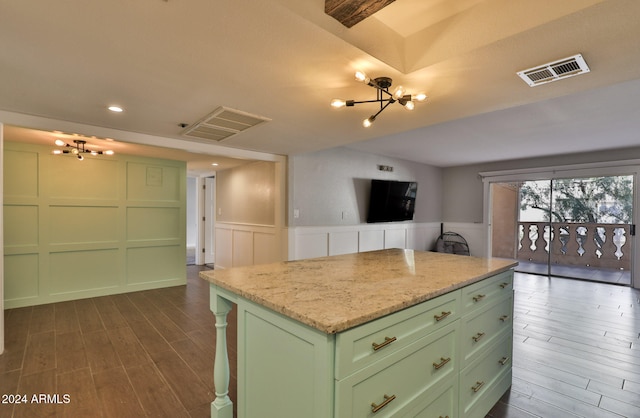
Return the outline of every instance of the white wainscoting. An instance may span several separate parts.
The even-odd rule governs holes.
[[[390,248],[400,248],[422,250],[431,250],[440,233],[440,223],[378,223],[374,224],[363,224],[347,226],[323,226],[289,228],[289,259],[294,260],[368,251]]]
[[[432,250],[440,232],[441,224],[437,222],[431,223],[382,223],[345,226],[328,226],[298,227],[282,230],[279,239],[276,227],[269,226],[217,223],[215,230],[216,257],[215,266],[218,269],[281,261],[280,248],[287,243],[281,240],[288,237],[288,260],[294,260],[368,251],[390,248],[401,248],[421,250]],[[486,256],[486,229],[484,224],[470,223],[444,223],[443,230],[459,233],[466,239],[470,247],[471,255],[478,256]]]
[[[280,253],[279,249],[282,247],[275,227],[271,226],[236,224],[222,223],[218,222],[215,226],[215,268],[220,269],[281,261]]]

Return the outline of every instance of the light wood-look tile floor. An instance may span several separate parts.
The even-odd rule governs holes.
[[[515,277],[513,379],[512,388],[488,415],[495,418],[510,417],[549,417],[640,418],[640,291],[629,287],[517,273]]]
[[[6,351],[0,358],[0,395],[27,394],[27,404],[0,404],[0,417],[208,417],[213,397],[213,361],[215,342],[214,316],[209,311],[207,283],[196,277],[201,267],[189,266],[188,284],[184,286],[9,310],[5,312]],[[640,291],[625,287],[522,274],[516,274],[515,328],[513,388],[490,413],[491,418],[534,417],[556,418],[569,417],[640,417]],[[61,403],[31,403],[33,394],[50,395],[48,400]],[[233,310],[229,319],[230,341],[235,339]],[[235,387],[235,369],[232,364],[231,387]],[[233,365],[236,347],[231,347],[230,357]]]

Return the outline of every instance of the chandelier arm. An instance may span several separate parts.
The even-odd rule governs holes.
[[[382,96],[382,93],[384,93],[388,95],[389,97],[393,97],[393,94],[391,93],[386,89],[381,87],[374,83],[372,86],[373,87],[378,91],[380,96]]]
[[[390,96],[391,96],[392,98],[393,94],[389,92],[387,87],[383,87],[378,84],[375,80],[371,80],[368,84],[370,86],[376,89],[380,92],[385,93]],[[390,84],[390,78],[389,80],[389,86]]]
[[[376,99],[374,100],[354,101],[352,101],[354,105],[355,104],[370,103],[385,102],[389,100],[387,99]]]
[[[373,115],[373,119],[374,119],[385,109],[391,104],[395,102],[395,101],[391,99],[390,98],[384,106],[383,107],[381,102],[381,107],[379,111]]]

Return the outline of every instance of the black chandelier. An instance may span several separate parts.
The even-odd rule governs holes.
[[[415,95],[407,94],[405,89],[401,86],[396,87],[392,94],[389,90],[392,84],[392,79],[388,77],[379,77],[371,80],[364,72],[358,71],[355,75],[356,80],[364,83],[376,89],[376,100],[368,100],[362,101],[335,99],[331,100],[331,106],[337,108],[354,106],[355,104],[368,103],[379,103],[380,105],[378,112],[372,115],[363,121],[363,127],[369,127],[373,123],[378,115],[391,104],[397,102],[401,104],[406,110],[413,110],[415,106],[415,101],[424,101],[428,97],[423,92]]]
[[[55,145],[64,148],[55,149],[52,153],[57,155],[64,154],[71,154],[76,155],[78,159],[82,161],[84,158],[83,154],[100,155],[112,155],[115,153],[111,150],[101,151],[90,150],[86,148],[87,141],[78,139],[73,140],[73,145],[67,143],[60,139],[55,140]]]

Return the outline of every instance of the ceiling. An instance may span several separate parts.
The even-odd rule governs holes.
[[[60,139],[73,147],[75,139],[86,140],[86,149],[90,151],[105,151],[110,150],[117,154],[124,154],[163,159],[168,159],[187,162],[188,175],[200,176],[214,175],[216,171],[228,169],[246,164],[254,159],[248,158],[234,158],[221,155],[213,155],[209,153],[189,151],[182,149],[146,145],[121,141],[108,137],[87,136],[83,134],[54,131],[48,131],[11,125],[4,125],[4,135],[5,139],[13,141],[41,145],[50,145],[52,150],[60,148],[54,145],[55,140]]]
[[[173,140],[170,147],[191,151],[194,141],[182,133],[219,107],[235,109],[270,120],[214,144],[229,149],[226,158],[245,150],[281,155],[291,155],[342,146],[443,167],[546,155],[636,146],[640,123],[640,24],[640,3],[636,0],[542,0],[530,1],[494,0],[397,0],[349,29],[324,12],[324,0],[189,0],[137,0],[38,2],[4,0],[0,4],[0,111],[51,119],[51,132],[68,122],[121,132],[115,139],[126,153],[134,141],[126,132]],[[425,92],[430,97],[410,112],[395,104],[384,111],[370,128],[362,128],[361,121],[377,110],[375,103],[334,110],[328,105],[332,98],[367,100],[375,98],[375,90],[353,80],[355,70],[363,70],[372,77],[388,76],[412,93]],[[586,74],[530,88],[515,72],[577,54],[582,54],[591,70]],[[115,103],[126,109],[117,115],[105,109]],[[199,158],[192,152],[180,156],[186,160]],[[202,164],[211,164],[213,150]]]

